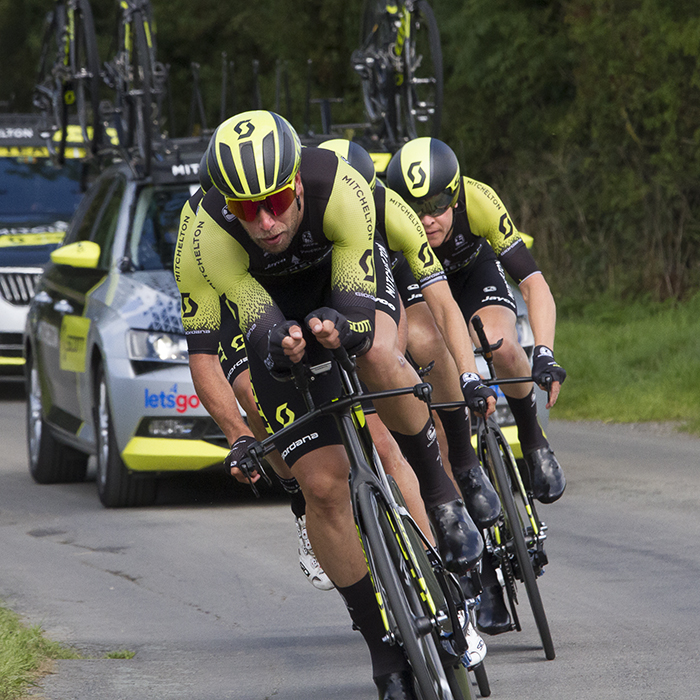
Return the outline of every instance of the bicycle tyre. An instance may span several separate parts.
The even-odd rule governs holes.
[[[63,126],[63,113],[62,82],[60,76],[63,69],[63,56],[65,52],[64,46],[67,39],[66,30],[65,7],[63,3],[57,3],[47,15],[45,20],[40,58],[32,97],[33,105],[40,111],[42,119],[41,128],[45,135],[49,151],[52,156],[57,156],[56,146],[53,137]]]
[[[528,597],[535,621],[546,657],[549,661],[555,658],[555,652],[550,630],[534,570],[521,524],[521,517],[516,506],[511,489],[511,479],[515,478],[515,473],[507,471],[517,468],[505,451],[499,446],[495,431],[499,429],[490,427],[485,437],[487,449],[489,453],[493,472],[509,531],[513,541],[514,552]],[[502,444],[506,444],[505,439],[501,436]]]
[[[70,59],[71,71],[75,82],[77,115],[85,146],[94,156],[97,152],[102,140],[102,127],[99,110],[100,74],[100,62],[98,52],[96,35],[91,7],[87,0],[78,0],[74,18],[74,38],[70,50]]]
[[[393,86],[394,71],[386,62],[386,50],[391,43],[394,32],[386,6],[381,0],[365,0],[362,15],[360,37],[360,53],[373,59],[371,66],[365,67],[365,74],[361,79],[362,94],[366,114],[372,128],[378,136],[386,136],[391,140],[394,135],[391,129],[395,130],[396,112],[394,103],[395,93]]]
[[[419,0],[411,14],[411,30],[404,48],[404,81],[401,92],[403,103],[404,118],[407,139],[412,139],[423,136],[439,138],[442,112],[444,85],[442,52],[439,30],[433,10],[427,0]]]
[[[373,579],[392,634],[402,646],[412,670],[421,700],[451,700],[453,696],[440,659],[439,653],[430,629],[432,624],[426,615],[420,597],[414,589],[415,578],[403,563],[405,560],[384,500],[371,485],[364,483],[357,488],[356,501],[365,552]]]
[[[425,551],[422,538],[418,531],[415,521],[411,517],[407,516],[403,518],[406,532],[427,585],[437,608],[447,610],[448,606],[442,586],[437,579],[438,574],[434,570]],[[466,700],[472,697],[471,686],[467,670],[459,660],[457,663],[443,663],[447,679],[455,699],[462,698]],[[396,502],[405,509],[406,504],[395,480],[390,475],[388,479]],[[481,695],[485,697],[490,694],[485,668],[482,677],[488,690],[485,695],[481,690],[481,684],[479,684]],[[465,614],[469,614],[469,610],[464,610]],[[477,665],[483,669],[483,663]],[[460,597],[463,595],[460,589]]]
[[[134,10],[129,17],[122,17],[119,27],[118,71],[120,75],[116,81],[116,93],[117,114],[116,127],[120,144],[141,162],[144,175],[149,175],[151,166],[152,134],[151,105],[152,95],[152,68],[143,17],[140,10]]]

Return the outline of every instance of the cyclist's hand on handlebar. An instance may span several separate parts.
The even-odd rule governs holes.
[[[371,347],[373,335],[373,325],[371,321],[358,313],[356,318],[348,318],[337,310],[329,307],[322,307],[307,315],[305,321],[312,332],[322,345],[329,349],[335,349],[341,345],[346,349],[349,354],[360,356]]]
[[[256,472],[251,472],[250,478],[238,467],[242,459],[247,456],[247,449],[256,441],[254,437],[250,435],[242,435],[234,442],[229,453],[224,461],[224,465],[228,473],[242,483],[256,482],[260,478],[260,474]]]
[[[322,346],[328,349],[336,349],[341,346],[340,337],[340,328],[346,320],[340,313],[327,307],[323,307],[307,315],[305,322],[311,331]]]
[[[548,391],[548,402],[546,407],[549,409],[555,404],[562,384],[566,377],[566,371],[558,364],[554,358],[552,350],[543,345],[539,345],[534,348],[533,355],[533,366],[532,373],[533,381],[539,386]]]
[[[265,361],[266,366],[271,372],[279,374],[289,373],[290,368],[303,358],[306,344],[299,324],[295,321],[286,321],[270,330],[268,334],[268,355]]]
[[[472,412],[484,414],[488,417],[495,411],[496,405],[496,394],[494,390],[484,385],[481,378],[477,373],[466,372],[461,375],[460,381],[462,392],[468,407]]]

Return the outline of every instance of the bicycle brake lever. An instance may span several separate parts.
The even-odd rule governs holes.
[[[258,471],[257,466],[253,457],[246,456],[239,462],[238,467],[246,478],[250,487],[257,498],[260,498],[260,494],[252,479],[253,472]]]
[[[427,404],[430,404],[432,391],[432,384],[425,382],[418,384],[413,387],[413,394],[422,401],[423,401]]]

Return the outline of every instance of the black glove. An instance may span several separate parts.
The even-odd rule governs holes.
[[[329,307],[322,307],[307,315],[305,322],[308,327],[309,320],[315,317],[322,321],[331,320],[338,331],[340,344],[351,354],[359,356],[368,350],[371,346],[373,335],[373,328],[370,320],[364,318],[357,321],[350,320],[337,310]]]
[[[287,321],[276,326],[268,332],[268,354],[265,360],[265,364],[267,368],[276,379],[291,379],[291,369],[293,365],[291,358],[286,355],[282,346],[283,339],[289,335],[289,329],[293,326],[300,324],[295,321]]]
[[[484,413],[486,409],[488,397],[496,398],[496,392],[492,389],[483,384],[481,377],[477,373],[466,372],[461,375],[461,386],[462,392],[468,407],[472,411],[476,413]]]
[[[242,459],[247,456],[247,451],[250,446],[256,442],[255,438],[249,435],[243,435],[234,442],[228,455],[224,460],[224,464],[227,474],[230,474],[232,468],[238,467]],[[251,475],[245,474],[249,477]]]
[[[540,386],[544,386],[547,375],[551,377],[552,382],[558,382],[563,383],[566,377],[566,372],[554,359],[552,350],[542,344],[534,347],[532,366],[532,373],[533,381]]]

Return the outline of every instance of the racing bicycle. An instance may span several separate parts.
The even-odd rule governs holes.
[[[37,77],[33,93],[33,104],[41,112],[43,119],[42,130],[45,134],[49,151],[62,166],[64,162],[67,144],[78,142],[92,155],[96,155],[102,136],[102,127],[99,113],[100,65],[92,11],[88,0],[58,0],[46,18]],[[71,123],[77,118],[77,125]]]
[[[261,442],[252,444],[240,466],[249,479],[254,471],[264,475],[262,459],[275,448],[275,440],[291,429],[298,429],[324,415],[334,416],[350,463],[350,487],[354,517],[386,631],[385,642],[402,646],[412,670],[420,700],[472,700],[472,685],[466,667],[468,663],[467,646],[463,626],[469,611],[458,579],[444,568],[440,556],[409,514],[395,481],[386,474],[371,439],[363,406],[373,400],[412,393],[423,401],[429,401],[430,385],[424,383],[402,389],[364,393],[357,377],[354,361],[342,347],[333,352],[334,360],[311,367],[300,363],[294,366],[294,380],[309,410],[290,425]],[[309,389],[310,383],[331,371],[333,362],[339,364],[344,396],[316,407]]]
[[[119,144],[137,158],[145,175],[150,174],[153,140],[160,137],[161,110],[167,76],[167,71],[164,65],[156,60],[156,38],[151,5],[147,0],[118,0],[121,15],[118,25],[118,45],[114,58],[105,64],[104,78],[106,82],[116,93],[113,115]]]
[[[433,11],[427,0],[401,0],[395,3],[384,0],[365,0],[361,23],[360,46],[353,52],[351,60],[354,70],[360,75],[365,109],[374,135],[392,145],[397,145],[419,136],[439,137],[443,97],[443,66],[439,31]]]
[[[546,658],[551,661],[556,656],[549,625],[538,585],[538,579],[543,573],[548,561],[544,546],[547,530],[546,524],[539,518],[532,490],[523,478],[511,449],[493,416],[485,419],[483,414],[476,413],[477,453],[501,500],[502,510],[498,522],[484,531],[485,556],[490,556],[509,605],[512,629],[522,631],[517,608],[520,601],[518,597],[518,584],[523,583],[530,604]],[[500,347],[502,340],[490,345],[480,317],[475,315],[471,321],[481,345],[474,354],[481,354],[486,361],[491,376],[482,383],[491,386],[499,384],[532,382],[532,377],[498,379],[493,364],[493,351]],[[439,404],[432,404],[432,408],[445,408],[464,405],[458,402]]]

